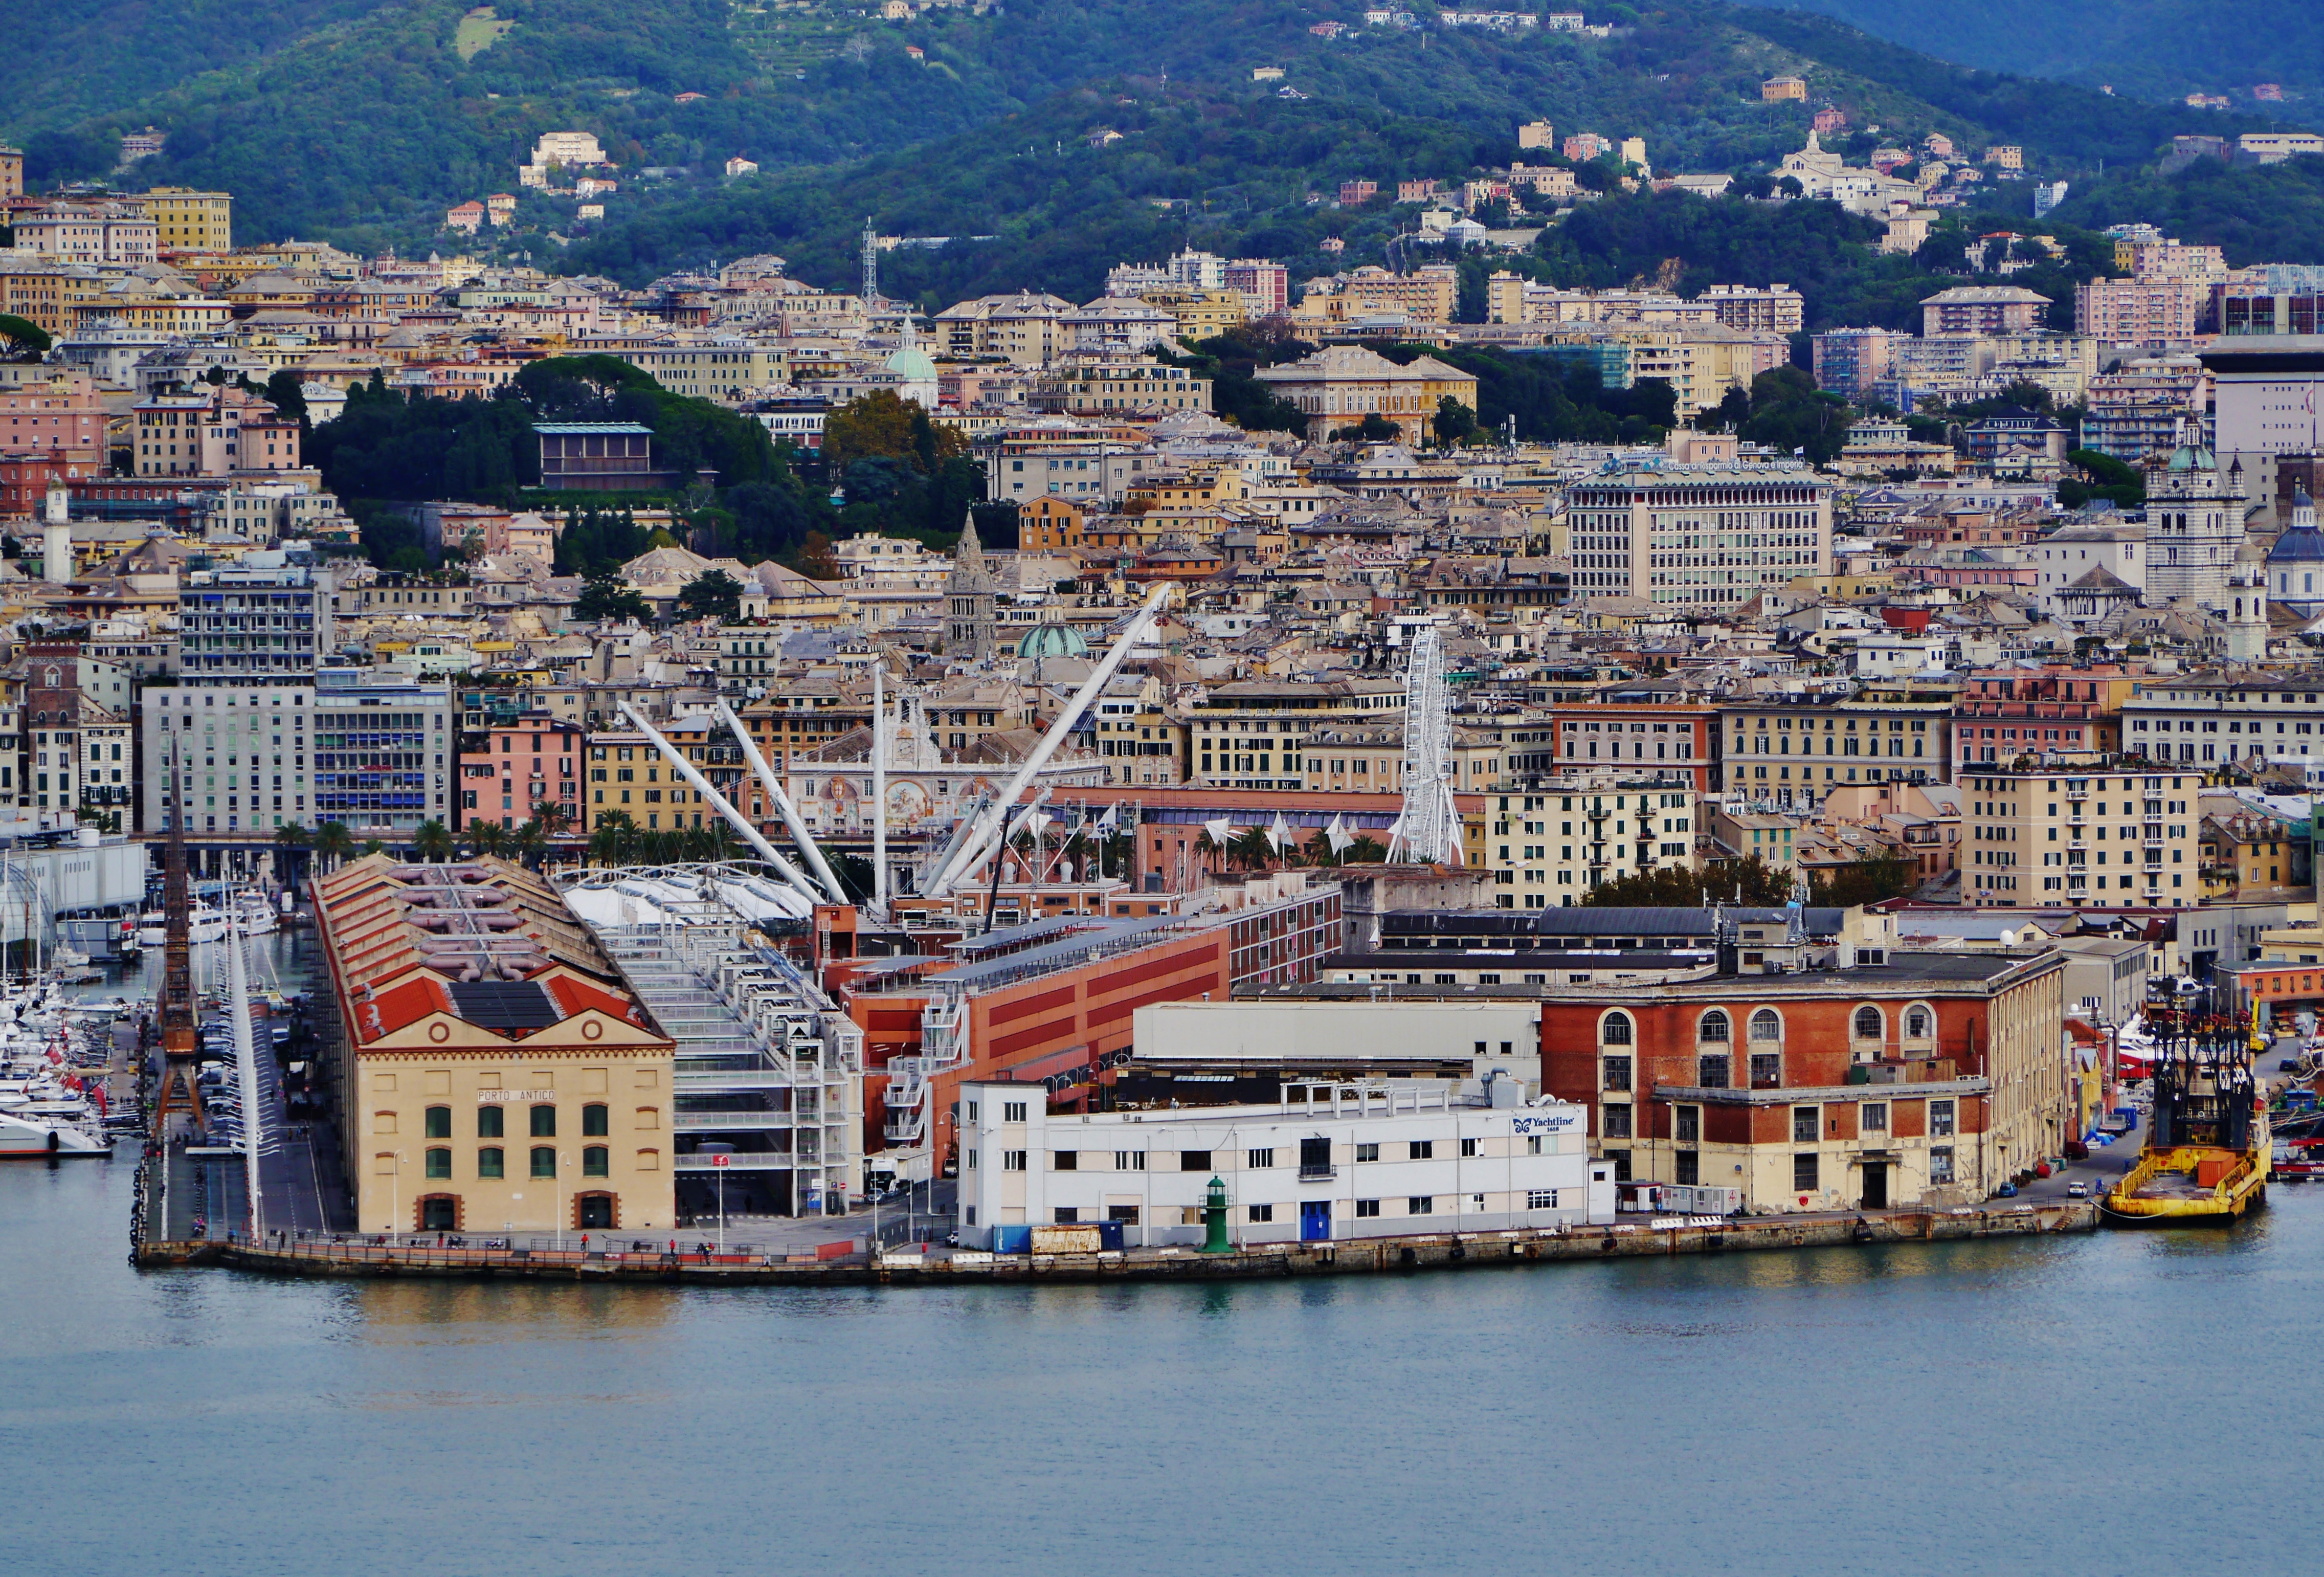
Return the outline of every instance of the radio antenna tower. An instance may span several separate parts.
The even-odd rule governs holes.
[[[871,217],[866,216],[861,238],[862,292],[867,309],[881,300],[878,280],[878,252],[877,238]]]
[[[1386,857],[1391,862],[1463,864],[1462,827],[1452,788],[1452,752],[1449,706],[1436,625],[1427,624],[1415,631],[1406,672],[1403,807]]]

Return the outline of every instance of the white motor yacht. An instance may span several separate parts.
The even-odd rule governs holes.
[[[51,1157],[110,1156],[110,1142],[74,1123],[38,1115],[20,1114],[15,1111],[0,1111],[0,1159],[37,1159]]]
[[[223,911],[196,900],[189,911],[190,941],[196,945],[217,942],[226,934],[226,919]],[[139,942],[145,946],[161,947],[168,941],[166,916],[159,910],[148,912],[141,917],[137,935]]]

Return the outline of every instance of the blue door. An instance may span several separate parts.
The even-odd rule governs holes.
[[[1327,1241],[1331,1240],[1331,1204],[1327,1201],[1302,1203],[1301,1209],[1302,1241]]]

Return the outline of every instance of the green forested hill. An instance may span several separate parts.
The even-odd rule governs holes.
[[[2324,10],[2259,0],[1757,0],[1763,4],[1824,14],[1876,35],[1949,60],[1995,70],[2115,88],[2116,93],[2153,99],[2178,98],[2191,91],[2230,97],[2242,108],[2310,124],[2324,118]],[[2275,82],[2287,95],[2281,103],[2251,99],[2248,89],[2263,82]]]
[[[1117,152],[1125,193],[1215,201],[1351,173],[1457,175],[1526,119],[1646,138],[1655,163],[1682,169],[1743,169],[1769,162],[1804,134],[1805,110],[1758,102],[1757,81],[1775,70],[1804,70],[1818,94],[1898,135],[1941,129],[1960,141],[2024,143],[2045,170],[2144,161],[2172,132],[2209,118],[1950,68],[1817,18],[1692,0],[1609,11],[1624,26],[1612,39],[1365,27],[1356,5],[1325,0],[1016,0],[996,16],[943,10],[892,24],[852,7],[750,0],[511,0],[493,7],[506,34],[467,59],[455,46],[468,0],[316,0],[298,13],[267,0],[213,22],[214,49],[180,11],[146,0],[90,0],[84,15],[59,10],[55,37],[33,46],[35,86],[0,107],[0,134],[39,143],[46,173],[100,174],[119,130],[152,122],[171,134],[167,154],[139,168],[139,179],[234,189],[243,236],[317,235],[359,245],[428,244],[447,205],[512,186],[523,152],[540,131],[574,126],[596,132],[631,173],[600,251],[647,266],[659,237],[785,231],[719,187],[715,167],[736,153],[775,171],[810,170],[814,192],[757,199],[779,208],[825,199],[895,229],[993,232],[993,192],[943,189],[913,176],[922,161],[955,172],[1022,132],[1030,146],[1199,99],[1211,123],[1200,131],[1150,126],[1144,147]],[[522,228],[571,227],[569,212],[530,198]],[[695,174],[648,193],[633,179],[644,166],[691,167]],[[1284,66],[1296,103],[1250,78],[1260,64]],[[92,71],[106,46],[135,69]],[[1348,24],[1337,40],[1310,32],[1322,20]],[[1019,204],[1040,200],[1012,179]]]

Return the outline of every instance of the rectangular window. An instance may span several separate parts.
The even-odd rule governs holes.
[[[1604,1057],[1603,1062],[1603,1089],[1609,1091],[1628,1091],[1631,1087],[1631,1058],[1626,1056]]]
[[[1054,1208],[1053,1218],[1056,1224],[1078,1224],[1079,1213],[1077,1207],[1068,1207],[1062,1206]]]
[[[431,1106],[425,1110],[424,1137],[431,1139],[447,1139],[451,1137],[451,1112],[448,1107]]]
[[[1274,1165],[1274,1150],[1270,1148],[1250,1149],[1247,1153],[1247,1169],[1260,1170],[1271,1168]]]
[[[1078,1170],[1078,1151],[1058,1151],[1053,1153],[1052,1171],[1065,1171]]]
[[[477,1113],[477,1137],[481,1139],[499,1139],[503,1137],[504,1109],[496,1103],[479,1106]]]
[[[1947,1185],[1954,1182],[1954,1152],[1952,1147],[1933,1147],[1930,1151],[1930,1180],[1932,1185]]]
[[[1021,1123],[1027,1120],[1027,1102],[1004,1102],[1003,1121],[1007,1123]]]
[[[1700,1152],[1688,1150],[1677,1152],[1674,1156],[1674,1182],[1683,1185],[1696,1185],[1700,1180]]]
[[[530,1138],[552,1138],[556,1136],[556,1109],[552,1106],[536,1105],[530,1108]]]
[[[1554,1209],[1557,1207],[1557,1190],[1530,1190],[1527,1195],[1527,1208],[1531,1210]]]
[[[1433,1158],[1433,1140],[1416,1140],[1408,1142],[1408,1159],[1422,1160]]]
[[[557,1169],[557,1153],[553,1148],[544,1147],[534,1147],[530,1153],[530,1176],[536,1179],[554,1178]]]
[[[1212,1170],[1212,1153],[1208,1150],[1182,1150],[1179,1154],[1179,1169],[1183,1172],[1206,1172]]]
[[[425,1157],[425,1176],[429,1179],[449,1179],[452,1175],[451,1151],[447,1148],[438,1148],[427,1149]]]
[[[1480,1155],[1480,1140],[1476,1138],[1463,1138],[1461,1141],[1460,1155],[1464,1158],[1474,1158]]]
[[[1379,1145],[1376,1143],[1358,1143],[1355,1148],[1355,1159],[1359,1162],[1369,1162],[1377,1161],[1379,1157]]]
[[[1703,1055],[1698,1057],[1698,1084],[1701,1088],[1721,1089],[1729,1086],[1729,1057],[1724,1054]]]
[[[1376,1199],[1369,1200],[1355,1200],[1355,1214],[1360,1218],[1379,1217],[1380,1213],[1380,1201]]]
[[[1145,1164],[1145,1152],[1116,1151],[1114,1155],[1115,1169],[1119,1171],[1143,1170]]]
[[[1003,1171],[1015,1171],[1021,1172],[1027,1170],[1028,1151],[1019,1149],[1003,1151]]]
[[[1300,1168],[1303,1174],[1320,1173],[1329,1175],[1333,1166],[1331,1142],[1328,1138],[1304,1138],[1300,1142]]]
[[[1775,1088],[1780,1086],[1780,1054],[1769,1053],[1752,1053],[1749,1059],[1751,1087],[1755,1089]]]
[[[478,1151],[478,1176],[483,1179],[499,1179],[504,1176],[504,1151],[497,1147],[486,1147]]]
[[[1674,1110],[1674,1139],[1682,1144],[1700,1142],[1701,1107],[1692,1105],[1679,1105]]]
[[[1410,1196],[1407,1201],[1407,1214],[1413,1216],[1425,1216],[1434,1213],[1434,1196]]]
[[[1860,1128],[1865,1133],[1878,1132],[1885,1133],[1888,1128],[1888,1110],[1886,1102],[1865,1102],[1861,1108]]]
[[[1819,1157],[1813,1152],[1795,1153],[1794,1159],[1794,1192],[1803,1194],[1816,1192],[1819,1186]]]
[[[1793,1109],[1793,1121],[1792,1130],[1794,1142],[1814,1142],[1820,1136],[1820,1108],[1816,1106],[1797,1106]]]
[[[1603,1138],[1627,1139],[1632,1137],[1632,1109],[1629,1104],[1608,1104],[1601,1109]]]
[[[1247,1218],[1250,1222],[1256,1224],[1271,1223],[1274,1218],[1272,1204],[1254,1204],[1247,1207]]]
[[[1135,1205],[1116,1204],[1107,1206],[1107,1220],[1128,1224],[1138,1224],[1139,1218],[1139,1207]]]
[[[1929,1129],[1932,1137],[1952,1137],[1955,1133],[1955,1103],[1952,1100],[1931,1101],[1929,1115]]]

